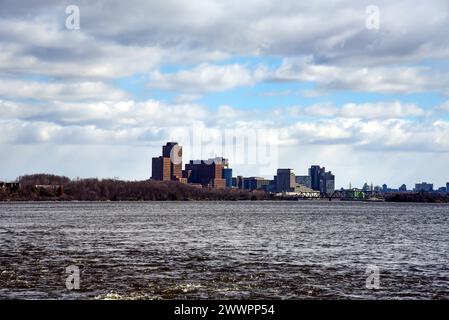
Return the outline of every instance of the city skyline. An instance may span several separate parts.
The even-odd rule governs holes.
[[[440,187],[435,188],[433,183],[424,182],[417,182],[410,188],[404,183],[396,188],[386,184],[378,185],[364,183],[362,187],[354,186],[350,182],[348,188],[342,187],[336,188],[335,182],[336,178],[332,171],[326,171],[326,168],[319,165],[311,165],[307,175],[297,175],[292,168],[277,168],[274,176],[245,176],[238,173],[234,174],[229,159],[219,156],[206,159],[187,160],[183,170],[183,147],[177,142],[171,141],[162,146],[162,155],[152,158],[151,175],[150,179],[158,181],[175,181],[180,183],[219,189],[226,188],[232,188],[252,190],[261,190],[274,193],[309,193],[316,191],[323,195],[331,196],[337,190],[360,190],[364,192],[377,192],[390,193],[415,191],[416,192],[427,192],[440,191],[445,193],[449,191],[449,181]]]
[[[165,141],[180,141],[178,131],[192,128],[195,124],[221,132],[227,129],[276,130],[279,134],[279,168],[293,168],[297,175],[306,175],[310,165],[317,164],[331,169],[337,178],[335,187],[362,186],[365,182],[398,188],[404,183],[409,186],[425,181],[443,187],[449,178],[445,173],[449,157],[449,64],[449,42],[444,31],[449,29],[448,6],[445,1],[433,0],[427,3],[378,1],[372,6],[355,1],[327,2],[318,0],[312,5],[292,1],[278,2],[270,0],[260,2],[210,1],[206,3],[194,0],[180,5],[175,1],[152,2],[134,1],[129,5],[113,0],[106,3],[81,0],[74,5],[79,11],[79,22],[66,10],[71,1],[23,1],[0,3],[0,143],[0,180],[12,180],[27,173],[48,172],[75,177],[119,177],[126,180],[142,180],[147,178],[148,161]],[[235,172],[247,176],[266,176],[250,166],[234,166]]]
[[[376,187],[380,189],[385,189],[385,185],[389,190],[396,191],[400,191],[402,187],[406,186],[408,191],[412,191],[415,190],[418,184],[431,184],[434,191],[438,191],[438,189],[446,187],[449,191],[449,182],[444,182],[440,184],[435,183],[431,180],[423,178],[424,179],[413,181],[408,178],[409,183],[402,181],[398,185],[387,183],[386,181],[373,183],[377,179],[359,179],[360,183],[349,181],[345,184],[339,184],[335,183],[335,190],[352,188],[363,189],[365,185]],[[130,179],[121,177],[119,172],[112,176],[82,175],[71,176],[67,174],[62,170],[55,170],[47,172],[25,172],[9,178],[4,178],[0,177],[0,181],[7,182],[13,182],[19,177],[28,174],[44,173],[53,174],[57,174],[62,176],[66,176],[70,178],[79,178],[122,179],[132,181],[144,180],[151,178],[152,174],[149,175],[144,173],[140,175],[144,178]],[[296,182],[297,180],[310,174],[310,169],[314,167],[321,167],[321,165],[317,165],[317,163],[302,166],[299,170],[292,166],[286,166],[282,168],[290,168],[296,174]],[[273,177],[276,173],[263,175],[255,174],[247,174],[239,170],[233,170],[233,177],[237,176],[248,177],[261,177],[268,180]],[[151,168],[153,166],[154,158],[161,158],[161,156],[155,157],[153,153],[150,157]],[[143,171],[148,172],[148,161],[145,161],[146,167]],[[256,166],[252,165],[250,172],[252,172]],[[190,162],[195,161],[202,161],[198,159],[196,160],[189,160]],[[227,157],[226,159],[227,163],[231,162]],[[445,181],[444,175],[440,180]],[[214,157],[206,159],[211,161]],[[182,156],[182,146],[181,148],[181,158]],[[174,166],[170,162],[169,166]],[[339,181],[336,177],[334,181]],[[302,180],[300,184],[304,184]],[[162,152],[163,156],[165,151]],[[178,144],[176,141],[174,144]],[[162,146],[165,148],[168,146]],[[172,180],[171,178],[166,180]]]

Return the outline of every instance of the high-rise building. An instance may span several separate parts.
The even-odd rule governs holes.
[[[177,144],[179,143],[175,142],[167,142],[165,146],[163,146],[163,150],[162,155],[165,158],[170,158],[171,162],[170,160],[171,166],[170,164],[171,178],[172,180],[176,180],[182,177],[182,147]]]
[[[403,184],[399,187],[399,191],[402,192],[406,192],[407,190],[407,186],[404,184]]]
[[[167,181],[172,180],[176,181],[185,182],[182,178],[182,147],[176,142],[167,142],[165,146],[162,147],[162,156],[152,158],[152,180],[158,180]]]
[[[321,187],[320,186],[320,179],[321,173],[325,170],[322,170],[320,166],[316,165],[313,165],[309,170],[309,174],[311,181],[311,187],[313,190],[320,191]]]
[[[334,193],[335,189],[335,177],[330,171],[328,172],[324,172],[321,177],[320,184],[320,188],[321,186],[320,192],[327,195],[331,195]]]
[[[223,168],[226,164],[228,160],[221,158],[214,158],[216,159],[190,161],[185,167],[185,171],[183,176],[187,178],[188,183],[196,183],[200,184],[204,186],[216,188],[226,188],[226,182],[223,178]]]
[[[291,169],[277,169],[276,182],[276,190],[278,193],[283,192],[293,192],[295,188],[296,184],[296,181],[295,176]]]
[[[449,182],[447,182],[446,185],[446,191],[449,192]]]
[[[310,184],[311,189],[318,191],[324,194],[331,195],[335,190],[335,177],[331,171],[326,172],[324,167],[321,167],[317,165],[313,165],[309,170]]]
[[[171,163],[170,158],[166,158],[161,156],[157,157],[153,157],[152,160],[152,177],[150,177],[154,180],[166,181],[170,181],[171,179]]]

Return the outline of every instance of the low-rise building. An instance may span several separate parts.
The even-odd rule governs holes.
[[[244,185],[244,180],[243,176],[232,177],[232,187],[235,188],[239,189],[243,189]]]
[[[20,188],[20,183],[18,182],[0,182],[0,190],[10,192],[14,192],[19,190]]]
[[[414,191],[417,192],[432,192],[433,190],[433,184],[432,184],[425,182],[421,182],[423,183],[419,183],[415,184],[415,187]]]
[[[320,192],[304,186],[299,184],[297,184],[293,190],[295,191],[293,191],[277,193],[277,196],[287,197],[298,198],[311,199],[320,198],[321,194]]]
[[[295,193],[302,197],[309,198],[319,198],[320,196],[320,192],[312,189],[300,184],[297,184],[295,188]]]
[[[262,177],[250,177],[248,178],[244,178],[244,189],[249,190],[263,190],[270,184],[270,180],[266,179]]]

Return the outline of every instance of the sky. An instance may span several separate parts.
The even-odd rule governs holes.
[[[272,168],[292,168],[297,175],[307,174],[307,168],[318,163],[335,174],[337,187],[362,186],[364,182],[396,188],[405,183],[411,189],[416,182],[428,181],[439,187],[449,182],[449,3],[445,1],[315,1],[308,3],[293,0],[221,1],[214,0],[164,1],[18,1],[0,0],[0,180],[12,180],[19,176],[34,173],[52,173],[73,177],[117,178],[133,180],[147,179],[151,174],[151,157],[160,155],[162,143],[174,140],[184,144],[184,162],[195,156],[228,156],[235,175],[270,177],[270,172],[218,149],[198,154],[188,149],[196,132],[203,138],[221,137],[228,131],[262,139],[277,153]]]

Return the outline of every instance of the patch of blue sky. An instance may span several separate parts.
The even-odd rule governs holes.
[[[427,59],[422,61],[416,66],[421,66],[426,67],[435,68],[440,71],[444,68],[449,69],[449,61],[446,59],[436,59],[436,58],[431,60]]]
[[[264,66],[271,69],[274,69],[278,67],[282,64],[283,58],[271,56],[266,56],[262,57],[256,56],[237,56],[235,57],[231,57],[227,59],[222,60],[216,63],[217,65],[221,65],[238,64],[252,68],[255,68],[259,66]]]
[[[248,86],[244,86],[221,92],[202,93],[199,103],[212,108],[216,108],[222,105],[230,105],[236,108],[246,109],[251,108],[259,108],[266,111],[271,108],[298,105],[304,106],[322,103],[331,103],[337,106],[341,106],[348,103],[374,103],[398,101],[402,103],[413,103],[425,108],[431,108],[444,102],[448,99],[437,92],[430,92],[406,94],[386,94],[380,93],[358,92],[347,90],[337,90],[318,95],[308,95],[309,91],[313,92],[316,86],[310,82],[283,82],[265,81]],[[149,87],[149,76],[141,74],[112,80],[114,85],[129,93],[132,98],[138,101],[153,99],[169,102],[175,102],[176,98],[184,93],[158,89]],[[213,63],[218,65],[241,64],[252,70],[260,66],[264,66],[272,70],[276,69],[282,62],[283,58],[272,57],[236,56]],[[190,70],[198,65],[183,65],[167,64],[160,67],[159,71],[163,73],[174,73],[184,70]]]
[[[223,66],[237,64],[241,65],[250,69],[250,70],[254,70],[258,67],[262,66],[266,67],[270,69],[274,69],[280,66],[282,62],[283,58],[273,57],[244,56],[234,56],[236,57],[231,57],[217,61],[203,62],[212,65]],[[164,73],[176,73],[183,70],[191,70],[200,65],[202,63],[197,63],[193,64],[192,63],[188,64],[162,64],[158,69],[159,72]]]
[[[199,101],[200,103],[208,106],[214,108],[224,105],[228,105],[242,109],[255,109],[266,110],[275,107],[281,107],[302,104],[302,100],[300,94],[301,90],[311,89],[310,84],[306,83],[300,83],[290,82],[286,83],[262,82],[249,86],[244,86],[221,92],[210,93],[203,96]]]
[[[431,108],[437,106],[446,101],[445,97],[437,93],[431,92],[403,94],[392,94],[370,93],[347,91],[334,91],[319,95],[308,95],[307,92],[314,89],[315,85],[310,82],[263,82],[251,86],[241,87],[222,92],[205,94],[200,100],[201,103],[212,107],[217,107],[224,104],[243,109],[252,108],[259,108],[265,110],[270,108],[291,106],[298,105],[305,106],[323,103],[327,104],[330,103],[338,107],[348,103],[362,104],[367,103],[377,103],[398,101],[402,103],[411,104],[415,104],[423,108]]]
[[[1,79],[6,80],[16,81],[31,82],[43,83],[47,83],[58,82],[54,78],[49,76],[37,74],[33,74],[29,73],[31,74],[11,75],[7,74],[1,75]]]
[[[111,85],[115,86],[120,89],[126,92],[130,97],[130,99],[137,101],[145,101],[150,99],[162,101],[167,103],[171,101],[176,95],[176,93],[164,90],[160,90],[149,86],[149,77],[146,75],[140,74],[136,74],[131,76],[119,78],[110,81]]]
[[[28,81],[44,83],[50,83],[54,81],[55,81],[54,78],[49,76],[36,74],[26,74],[17,79]]]

